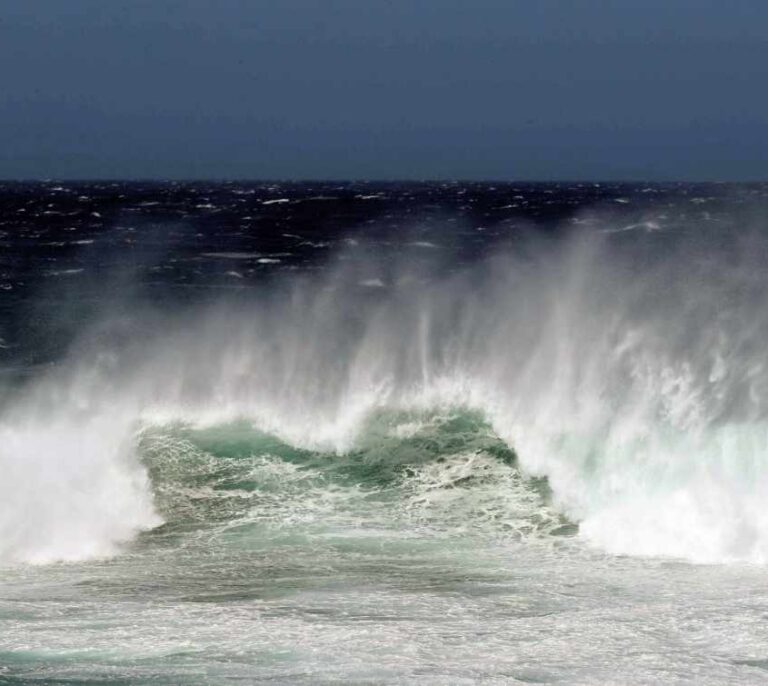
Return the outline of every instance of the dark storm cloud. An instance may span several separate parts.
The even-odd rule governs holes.
[[[757,0],[556,1],[470,0],[216,0],[5,0],[0,6],[0,177],[549,178],[765,179],[768,148],[768,3]]]

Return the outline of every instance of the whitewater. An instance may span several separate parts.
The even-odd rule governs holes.
[[[466,186],[378,187],[230,186],[121,188],[115,213],[115,190],[73,188],[62,209],[62,225],[47,232],[49,213],[22,237],[1,226],[10,254],[34,244],[41,257],[36,287],[15,301],[0,333],[9,352],[0,411],[0,683],[622,683],[757,683],[768,680],[765,644],[768,457],[768,245],[760,194],[753,188],[652,187],[585,188]],[[73,220],[66,203],[85,203],[92,229],[61,241]],[[13,291],[29,279],[11,259],[4,275]],[[47,207],[67,189],[25,189]],[[561,210],[543,223],[537,217],[555,198]],[[151,211],[151,224],[130,216]],[[237,231],[210,232],[236,222]]]

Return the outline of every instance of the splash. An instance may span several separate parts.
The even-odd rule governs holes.
[[[52,418],[30,417],[14,422],[6,420],[0,427],[0,498],[3,504],[0,513],[0,561],[43,563],[113,555],[141,530],[158,524],[146,475],[133,454],[132,431],[118,418],[105,414],[87,418],[79,418],[58,414]]]
[[[699,562],[768,562],[768,517],[761,506],[768,481],[768,381],[764,345],[768,337],[768,278],[761,266],[768,255],[768,240],[758,232],[611,232],[600,227],[554,238],[524,238],[472,263],[462,261],[460,252],[418,250],[398,256],[348,252],[319,276],[289,276],[248,300],[166,318],[138,316],[121,324],[118,344],[110,321],[82,338],[75,371],[36,383],[22,407],[3,419],[2,462],[4,507],[1,556],[5,559],[67,559],[108,552],[120,541],[156,522],[147,468],[136,454],[137,427],[173,423],[214,426],[240,419],[293,447],[339,457],[355,452],[371,417],[381,410],[420,412],[463,406],[483,413],[496,435],[515,450],[521,478],[547,477],[553,505],[578,526],[581,539],[611,553],[676,557]],[[467,458],[493,473],[493,458],[464,456],[443,469],[439,478],[461,478]],[[411,505],[450,516],[449,498],[423,496]],[[418,466],[412,476],[423,485],[437,479],[431,467]],[[397,463],[396,448],[380,441],[383,457]],[[71,414],[74,396],[88,398],[85,410]],[[518,477],[510,477],[507,488],[513,500]],[[402,439],[409,431],[407,422],[398,427]],[[109,359],[106,370],[91,361]]]

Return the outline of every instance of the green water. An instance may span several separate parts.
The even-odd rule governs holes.
[[[137,436],[139,452],[150,476],[157,510],[164,523],[140,535],[114,557],[86,562],[3,568],[0,595],[0,684],[331,684],[616,683],[616,675],[636,674],[636,683],[756,683],[766,675],[759,662],[759,623],[768,606],[768,598],[758,570],[710,567],[613,557],[585,548],[574,535],[578,529],[552,510],[547,484],[521,473],[514,455],[479,413],[452,410],[436,413],[381,412],[369,418],[357,444],[346,454],[299,449],[244,422],[203,428],[180,424],[144,427]],[[626,654],[628,642],[640,652]]]

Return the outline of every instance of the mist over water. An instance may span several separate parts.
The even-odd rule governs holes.
[[[46,481],[67,506],[62,517],[58,505],[35,508],[34,532],[15,543],[24,506],[4,509],[4,556],[14,559],[78,558],[113,550],[113,545],[153,522],[151,490],[135,452],[136,432],[158,423],[181,422],[207,425],[242,420],[297,447],[342,455],[354,448],[367,419],[376,411],[460,408],[481,412],[516,455],[525,474],[548,478],[556,508],[578,525],[580,537],[615,553],[672,556],[703,562],[765,561],[768,550],[768,523],[761,504],[768,473],[766,334],[766,237],[752,229],[733,236],[692,226],[674,236],[610,233],[610,224],[595,218],[587,228],[548,238],[525,232],[470,264],[455,264],[460,246],[405,244],[381,253],[359,246],[343,249],[318,275],[280,275],[245,302],[221,302],[178,315],[133,313],[123,304],[118,319],[98,322],[80,339],[65,370],[37,380],[5,414],[3,448],[6,498],[27,498],[23,486],[47,502]],[[103,512],[91,533],[77,512]]]
[[[768,518],[763,503],[768,481],[768,271],[768,235],[758,212],[742,212],[728,223],[683,217],[671,228],[645,209],[633,218],[599,210],[581,212],[549,229],[522,224],[513,232],[493,231],[480,248],[468,242],[476,230],[445,215],[439,229],[425,235],[416,219],[385,240],[350,230],[310,269],[278,268],[248,285],[181,305],[151,299],[121,273],[122,290],[85,322],[71,340],[65,360],[12,386],[0,415],[0,564],[82,562],[83,568],[111,559],[157,566],[158,579],[176,578],[175,556],[202,555],[238,578],[251,579],[248,564],[295,564],[306,572],[312,555],[329,574],[349,574],[351,589],[366,577],[356,566],[368,555],[385,555],[388,562],[426,554],[430,564],[470,573],[466,554],[507,573],[519,563],[549,579],[607,575],[605,583],[653,585],[645,575],[668,563],[678,602],[686,604],[685,574],[722,574],[674,564],[704,563],[744,570],[768,562]],[[201,589],[178,577],[179,594],[219,603],[216,577],[199,568]],[[217,253],[229,272],[266,257],[240,250]],[[259,587],[258,598],[287,592],[278,580],[272,592]],[[585,682],[613,677],[600,671],[581,673]],[[554,678],[522,670],[520,678]]]

